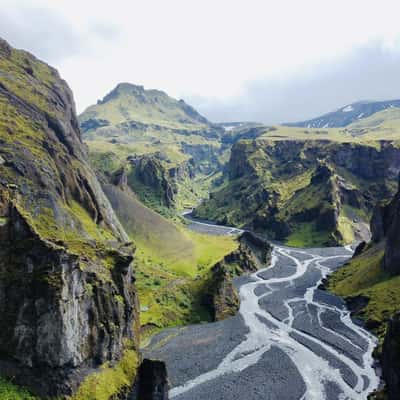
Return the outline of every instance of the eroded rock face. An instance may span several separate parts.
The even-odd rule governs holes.
[[[7,375],[42,396],[60,396],[72,394],[88,373],[95,371],[102,363],[118,361],[126,348],[137,349],[138,309],[132,267],[133,247],[127,244],[128,237],[114,213],[86,159],[86,151],[81,138],[71,91],[55,70],[28,53],[11,48],[5,41],[0,40],[0,157],[0,228],[0,375]]]
[[[129,400],[168,400],[169,398],[168,392],[169,386],[166,365],[164,361],[144,359],[139,369],[138,377],[138,381],[129,397]]]
[[[400,168],[400,150],[390,141],[376,142],[376,146],[365,145],[361,143],[344,143],[327,140],[272,140],[265,136],[250,140],[242,140],[233,145],[228,166],[229,182],[196,209],[196,215],[201,218],[208,219],[235,226],[241,226],[267,234],[271,238],[282,241],[291,240],[290,236],[298,237],[308,237],[308,242],[303,245],[313,245],[316,237],[319,245],[331,245],[369,239],[369,218],[377,201],[391,199],[395,191],[397,178]]]
[[[386,236],[386,242],[384,262],[384,269],[392,275],[396,275],[400,274],[400,190],[396,195],[392,201],[385,209],[385,217],[386,223],[384,223]]]
[[[116,361],[122,356],[124,339],[136,340],[135,323],[138,308],[133,288],[132,255],[116,249],[99,252],[96,257],[112,258],[112,273],[94,260],[84,260],[81,256],[71,253],[66,247],[41,239],[12,202],[5,204],[3,192],[2,199],[2,218],[7,220],[0,228],[1,247],[0,252],[0,321],[2,328],[0,332],[0,372],[13,376],[16,382],[29,386],[42,396],[58,396],[72,393],[86,374],[106,361]]]
[[[382,361],[382,367],[383,375],[387,385],[388,400],[397,400],[400,392],[400,314],[396,314],[389,322],[383,346]]]

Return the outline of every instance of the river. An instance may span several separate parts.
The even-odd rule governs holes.
[[[238,278],[235,283],[240,295],[241,303],[239,313],[234,317],[220,322],[168,329],[155,336],[145,351],[145,356],[164,360],[167,365],[171,386],[170,398],[178,400],[229,400],[234,399],[309,400],[366,399],[368,394],[378,387],[379,379],[373,366],[372,352],[376,344],[376,338],[350,319],[350,313],[341,299],[319,288],[321,280],[352,256],[351,247],[303,249],[274,245],[271,265],[251,275]],[[191,220],[191,229],[218,234],[235,234],[234,228],[217,226],[207,222],[198,222]]]

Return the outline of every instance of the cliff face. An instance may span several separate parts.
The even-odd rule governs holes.
[[[234,285],[233,279],[238,276],[254,272],[261,268],[265,268],[270,262],[272,247],[267,241],[249,232],[244,232],[239,238],[239,248],[227,255],[210,270],[210,277],[207,283],[206,301],[212,311],[214,321],[221,320],[236,314],[239,309],[240,304],[238,294]]]
[[[280,240],[285,240],[294,245],[332,244],[350,242],[355,239],[369,240],[368,220],[378,199],[388,199],[393,195],[400,166],[400,150],[389,141],[362,143],[351,143],[322,140],[270,140],[263,137],[255,140],[241,140],[233,146],[228,168],[229,176],[229,184],[211,195],[210,200],[201,205],[196,211],[199,216],[229,224],[243,226],[268,233],[271,237]]]
[[[0,333],[0,374],[15,378],[15,382],[29,387],[42,396],[59,396],[72,394],[87,375],[106,362],[116,363],[127,350],[136,353],[138,320],[136,295],[134,290],[132,265],[133,247],[126,244],[127,236],[114,213],[86,159],[85,147],[82,143],[71,91],[55,70],[25,52],[12,49],[6,42],[0,40],[0,236],[2,245],[0,249],[0,324],[3,328]]]
[[[388,400],[397,399],[400,388],[400,322],[399,318],[400,286],[399,252],[400,234],[400,189],[396,194],[390,202],[385,204],[381,202],[375,207],[371,222],[372,241],[359,247],[351,261],[333,274],[329,280],[329,287],[338,295],[347,297],[349,306],[357,316],[364,320],[367,328],[373,330],[379,339],[380,344],[375,353],[381,360],[383,375],[387,385]]]

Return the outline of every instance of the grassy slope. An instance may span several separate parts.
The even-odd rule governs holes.
[[[374,331],[382,342],[386,327],[386,322],[398,309],[400,302],[400,276],[391,277],[382,270],[381,263],[383,256],[384,242],[377,245],[371,246],[359,256],[353,259],[332,275],[329,280],[329,289],[338,295],[343,297],[363,295],[370,299],[368,305],[357,315],[366,321],[378,323]]]
[[[147,208],[136,199],[133,193],[128,190],[123,192],[114,186],[106,185],[105,191],[125,228],[137,247],[135,260],[136,266],[137,286],[141,307],[141,325],[150,325],[154,328],[160,328],[173,325],[209,320],[210,317],[201,302],[202,287],[209,269],[226,254],[237,248],[238,244],[232,237],[200,235],[185,229],[181,223],[168,220]]]

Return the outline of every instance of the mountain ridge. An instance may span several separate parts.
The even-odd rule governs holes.
[[[395,107],[400,108],[400,99],[392,99],[394,100],[372,101],[367,100],[354,102],[341,107],[331,112],[326,113],[318,117],[302,121],[281,124],[286,126],[312,128],[330,128],[345,127],[354,122],[370,116],[378,112],[386,109]]]

